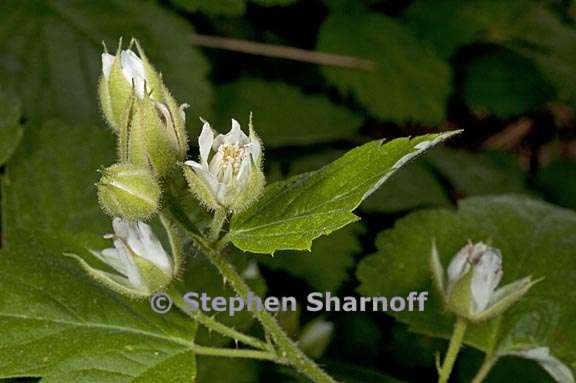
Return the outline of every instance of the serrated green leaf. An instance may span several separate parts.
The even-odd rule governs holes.
[[[544,280],[532,288],[524,298],[501,316],[479,325],[470,326],[464,342],[485,352],[493,351],[500,354],[539,347],[549,347],[552,354],[573,369],[576,362],[576,335],[573,320],[576,310],[573,304],[576,281],[573,276],[576,271],[576,213],[533,199],[517,196],[471,197],[461,202],[458,211],[436,210],[414,213],[399,221],[393,229],[381,233],[376,241],[378,252],[365,258],[358,267],[357,275],[361,283],[359,290],[364,295],[402,295],[412,291],[430,291],[430,297],[424,312],[393,313],[397,318],[410,325],[413,331],[441,337],[449,337],[454,318],[444,310],[441,296],[433,289],[428,261],[431,243],[435,239],[442,262],[446,267],[456,252],[469,241],[489,241],[503,252],[503,285],[530,275]]]
[[[419,0],[413,2],[406,10],[403,16],[411,30],[420,38],[434,45],[442,57],[449,58],[461,47],[471,43],[499,36],[501,30],[506,29],[526,8],[528,1],[524,0],[509,0],[505,1],[495,0]]]
[[[373,192],[397,170],[411,159],[456,133],[456,131],[442,134],[433,134],[416,137],[412,139],[402,138],[385,143],[381,141],[373,141],[352,150],[339,159],[317,171],[303,174],[268,186],[259,201],[244,212],[233,217],[227,237],[241,250],[259,253],[273,253],[278,250],[309,250],[313,240],[322,235],[326,235],[358,219],[352,212],[363,200]]]
[[[556,89],[559,99],[568,102],[572,105],[576,105],[576,46],[576,30],[571,26],[565,23],[551,11],[539,4],[532,4],[526,7],[522,15],[513,20],[509,27],[501,31],[501,35],[495,36],[493,40],[505,45],[532,60],[542,72],[545,77]]]
[[[343,93],[351,92],[366,108],[369,112],[380,119],[399,123],[411,121],[434,124],[444,120],[447,99],[451,91],[450,69],[447,64],[437,56],[433,49],[423,44],[398,22],[388,17],[364,12],[332,14],[323,24],[320,31],[317,49],[324,52],[349,55],[374,61],[376,67],[372,70],[358,70],[330,67],[322,67],[322,73]]]
[[[484,114],[489,113],[501,118],[508,118],[525,113],[542,106],[555,97],[555,91],[544,78],[539,70],[532,61],[511,51],[503,50],[493,50],[476,57],[468,66],[465,71],[466,72],[463,89],[463,97],[468,106],[475,112]]]
[[[217,107],[218,125],[223,130],[230,125],[230,119],[234,118],[242,122],[244,126],[248,126],[249,112],[253,112],[253,121],[255,129],[267,147],[287,145],[304,145],[351,137],[358,131],[362,123],[362,119],[350,111],[332,104],[326,99],[320,96],[304,95],[298,88],[279,82],[274,82],[245,78],[223,86],[218,89]]]
[[[186,21],[167,11],[153,1],[141,1],[135,2],[116,0],[91,1],[87,0],[74,1],[68,0],[32,1],[7,0],[0,3],[0,49],[2,56],[0,63],[0,82],[10,90],[18,93],[21,97],[25,114],[36,119],[51,116],[65,119],[76,124],[99,123],[103,126],[96,100],[96,83],[101,70],[102,41],[106,43],[110,50],[114,51],[120,37],[127,39],[134,37],[139,39],[156,68],[164,74],[165,81],[180,102],[188,102],[191,106],[190,115],[206,113],[211,103],[211,89],[205,78],[208,70],[207,62],[197,49],[190,46],[187,38],[194,31]]]
[[[177,310],[162,316],[152,311],[147,301],[130,301],[110,291],[93,280],[72,260],[61,255],[66,251],[78,252],[85,251],[76,236],[64,233],[46,236],[42,233],[19,231],[20,237],[9,250],[3,250],[0,256],[0,334],[2,349],[0,356],[0,377],[35,376],[44,377],[46,382],[92,382],[96,383],[145,382],[173,382],[172,377],[177,376],[191,382],[195,374],[194,356],[190,347],[194,338],[196,324]],[[165,374],[168,369],[174,374]]]
[[[348,271],[354,264],[353,255],[362,249],[357,237],[358,233],[363,231],[362,225],[358,223],[344,227],[328,237],[320,237],[313,243],[311,252],[284,251],[277,253],[274,257],[266,256],[258,256],[258,262],[273,270],[283,270],[296,277],[305,279],[311,287],[317,291],[328,291],[335,292],[349,276]]]

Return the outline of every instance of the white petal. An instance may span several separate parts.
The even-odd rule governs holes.
[[[249,155],[242,160],[236,179],[238,182],[238,184],[242,185],[249,177],[252,164]]]
[[[150,226],[140,221],[136,223],[136,229],[138,237],[137,240],[139,241],[138,246],[142,248],[142,253],[139,255],[148,260],[162,270],[168,275],[172,275],[172,264],[171,259],[160,242],[154,234]],[[128,246],[131,246],[130,241]]]
[[[474,268],[474,273],[472,277],[471,290],[474,301],[476,312],[481,312],[487,307],[491,299],[495,289],[498,285],[502,277],[502,259],[499,250],[491,248],[481,254]]]
[[[146,79],[146,74],[144,64],[140,58],[131,50],[124,50],[120,53],[121,59],[122,69],[124,76],[129,82],[134,84],[136,94],[140,98],[144,98]]]
[[[212,129],[208,123],[204,122],[203,128],[198,140],[201,161],[202,165],[208,168],[208,161],[210,152],[212,148],[212,145],[214,141],[214,133]]]
[[[569,367],[560,360],[551,354],[548,347],[539,347],[531,349],[515,352],[509,352],[507,354],[521,357],[534,360],[538,362],[558,383],[574,383],[575,381],[574,376]]]
[[[107,248],[100,252],[91,250],[90,251],[94,256],[103,262],[110,266],[115,270],[124,275],[126,275],[128,271],[125,260],[121,258],[120,253],[114,248]]]
[[[469,259],[470,252],[473,245],[471,244],[467,244],[454,256],[449,265],[447,271],[447,275],[449,284],[452,284],[459,280],[462,276],[466,274],[471,267]]]
[[[119,217],[115,217],[112,224],[115,235],[121,238],[127,238],[129,233],[129,226],[127,222],[120,218]]]
[[[115,59],[115,56],[107,53],[102,53],[101,57],[102,63],[102,72],[106,80],[108,79],[110,74],[113,63]]]
[[[193,168],[194,169],[201,169],[203,168],[202,165],[194,161],[190,160],[189,160],[184,163],[184,164]]]
[[[201,167],[200,168],[196,168],[194,169],[196,173],[204,182],[212,192],[213,195],[216,196],[218,191],[219,186],[217,185],[219,184],[217,179],[216,176],[211,173],[207,170]]]

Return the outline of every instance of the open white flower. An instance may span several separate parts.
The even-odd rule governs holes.
[[[448,307],[458,315],[473,321],[479,321],[489,319],[501,313],[516,302],[538,281],[534,281],[529,277],[524,278],[497,289],[503,275],[501,250],[489,246],[482,242],[467,244],[454,256],[448,267],[445,277],[443,268],[435,244],[432,245],[431,262],[434,280],[438,288],[443,295]]]
[[[128,222],[120,218],[114,218],[113,223],[114,234],[108,234],[104,237],[112,240],[115,247],[105,249],[101,251],[90,251],[94,256],[111,267],[116,272],[110,272],[93,268],[80,258],[72,254],[94,278],[111,288],[121,293],[131,296],[146,297],[167,286],[175,275],[178,266],[166,251],[152,231],[150,226],[140,221]]]
[[[147,79],[144,63],[131,49],[120,50],[119,57],[121,70],[124,77],[130,86],[134,86],[135,93],[140,99],[144,98]],[[105,79],[109,80],[110,75],[116,56],[106,52],[101,55],[102,61],[102,72]]]
[[[257,198],[263,187],[264,179],[261,169],[262,151],[261,142],[251,127],[249,137],[242,131],[238,122],[233,119],[231,129],[226,135],[220,134],[215,137],[212,129],[208,123],[204,122],[203,128],[198,140],[200,152],[200,161],[186,161],[186,175],[192,190],[211,209],[225,208],[235,211],[244,208]]]

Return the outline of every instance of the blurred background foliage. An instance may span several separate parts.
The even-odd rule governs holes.
[[[98,177],[96,169],[114,162],[113,136],[106,129],[97,106],[95,86],[99,75],[102,43],[114,51],[119,37],[137,37],[179,101],[190,103],[187,126],[193,138],[201,127],[198,117],[210,119],[217,130],[227,131],[232,117],[247,125],[250,111],[254,113],[254,125],[266,145],[266,170],[270,181],[317,168],[367,140],[455,129],[466,130],[448,147],[437,149],[399,172],[361,207],[362,222],[315,241],[312,253],[281,252],[274,257],[254,257],[270,294],[304,297],[313,289],[347,295],[357,294],[356,264],[375,249],[375,235],[412,210],[430,207],[450,207],[463,197],[510,193],[531,195],[576,210],[576,4],[570,0],[104,0],[2,0],[0,8],[0,165],[4,165],[2,176],[2,238],[4,247],[19,229],[81,228],[87,232],[106,232],[110,222],[98,209],[93,184]],[[433,353],[444,350],[446,342],[408,332],[407,327],[386,314],[327,313],[323,318],[335,324],[334,334],[320,362],[347,382],[420,382],[435,374]],[[209,359],[199,359],[199,382],[296,382],[299,378],[272,365]],[[533,363],[506,357],[489,377],[488,382],[546,382],[550,379]],[[458,363],[456,381],[468,382],[480,362],[480,353],[468,349]],[[244,41],[259,42],[255,54],[234,52],[197,37],[220,36],[229,48],[242,49]],[[296,325],[292,332],[297,338],[300,327],[314,318],[309,312],[285,320]],[[288,52],[289,59],[269,57],[278,45],[303,49]],[[348,56],[344,67],[340,56],[318,63],[313,51]],[[206,341],[221,344],[224,340],[204,335]],[[249,318],[241,318],[243,329],[250,326]]]

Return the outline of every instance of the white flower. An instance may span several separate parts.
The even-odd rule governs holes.
[[[120,50],[120,66],[124,77],[129,84],[134,86],[136,95],[141,99],[143,99],[145,94],[147,78],[144,63],[131,49]],[[105,79],[108,80],[112,69],[112,66],[116,58],[116,56],[106,53],[102,53],[102,71]]]
[[[442,294],[448,307],[458,315],[473,321],[479,321],[489,319],[501,313],[519,300],[538,280],[534,281],[529,277],[521,279],[497,289],[503,275],[501,250],[488,246],[482,242],[467,244],[455,255],[449,265],[445,276],[435,243],[433,244],[431,256],[431,266],[435,284]]]
[[[204,122],[203,128],[198,140],[200,153],[200,162],[186,161],[185,165],[191,168],[207,189],[209,196],[197,189],[199,185],[195,182],[189,182],[192,188],[207,205],[212,208],[222,207],[236,209],[259,194],[263,184],[260,168],[261,164],[262,150],[260,141],[251,128],[249,137],[242,131],[238,122],[233,119],[231,129],[226,135],[220,134],[215,137],[212,129],[208,123]]]
[[[502,258],[499,250],[489,247],[482,242],[474,244],[470,243],[458,252],[451,262],[448,268],[448,286],[449,292],[453,285],[459,280],[468,273],[472,267],[473,273],[471,284],[471,291],[473,299],[475,312],[481,312],[486,308],[492,296],[502,277]]]
[[[80,258],[74,255],[70,255],[79,260],[83,267],[96,279],[114,290],[127,295],[145,297],[166,286],[172,279],[176,272],[177,266],[152,231],[150,226],[140,221],[128,222],[120,218],[114,218],[113,223],[114,234],[108,234],[104,237],[113,241],[114,247],[98,251],[89,250],[93,255],[112,268],[116,272],[110,272],[93,268]]]

